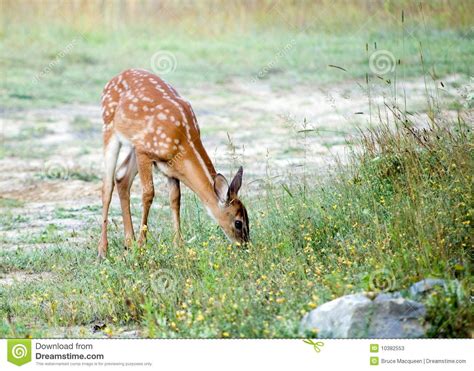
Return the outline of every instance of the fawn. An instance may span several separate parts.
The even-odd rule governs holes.
[[[134,238],[134,233],[130,209],[130,191],[134,178],[138,172],[142,186],[142,206],[143,210],[138,244],[144,243],[146,237],[148,213],[154,197],[154,190],[152,169],[154,164],[168,179],[170,205],[172,212],[176,242],[181,244],[180,219],[180,181],[189,187],[199,198],[207,210],[232,242],[245,243],[249,241],[249,222],[246,209],[237,196],[242,183],[243,170],[241,166],[230,184],[222,174],[217,173],[200,139],[200,130],[194,113],[190,103],[181,97],[174,88],[157,76],[145,70],[129,69],[114,77],[105,87],[102,95],[103,137],[105,170],[102,189],[102,232],[98,252],[99,257],[105,257],[107,252],[107,225],[108,213],[115,181],[120,199],[125,235],[125,245],[129,246]],[[118,156],[122,146],[127,148],[127,155],[116,171]]]

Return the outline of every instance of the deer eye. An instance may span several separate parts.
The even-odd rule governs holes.
[[[242,221],[238,220],[236,220],[235,223],[235,228],[239,230],[242,229]]]

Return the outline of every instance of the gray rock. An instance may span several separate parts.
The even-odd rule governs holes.
[[[319,337],[332,338],[363,337],[368,324],[367,309],[371,305],[372,301],[363,294],[345,295],[344,296],[326,303],[306,314],[302,319],[300,328],[303,333],[306,330],[311,330],[316,329]]]
[[[372,304],[372,312],[367,337],[372,338],[419,338],[424,336],[425,330],[421,324],[421,320],[426,316],[426,310],[423,304],[410,300],[405,299],[400,296],[398,297],[388,296],[383,294],[376,297]]]
[[[402,298],[398,292],[393,294],[380,294],[372,301],[363,294],[347,295],[324,304],[305,315],[301,321],[300,329],[303,335],[305,331],[316,330],[319,338],[417,338],[425,336],[425,329],[420,322],[426,316],[426,310],[423,304]]]
[[[397,291],[398,292],[380,293],[376,294],[376,295],[374,298],[374,300],[378,301],[387,300],[393,298],[393,299],[402,298],[402,297],[401,293]]]
[[[415,284],[411,285],[409,289],[409,294],[411,297],[416,299],[421,297],[436,287],[441,287],[446,288],[447,284],[445,280],[441,279],[436,279],[428,278],[415,283]]]

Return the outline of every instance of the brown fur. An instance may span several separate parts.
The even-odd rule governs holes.
[[[105,257],[107,248],[107,217],[115,178],[121,203],[126,241],[127,246],[134,238],[134,234],[130,211],[130,188],[137,173],[139,174],[143,190],[142,195],[143,210],[139,242],[142,243],[146,237],[148,215],[154,196],[152,169],[154,163],[169,180],[170,194],[170,202],[177,241],[181,241],[180,226],[180,181],[194,191],[227,235],[232,241],[243,242],[248,241],[249,231],[247,211],[237,197],[242,181],[242,168],[238,172],[229,186],[227,181],[222,175],[217,173],[200,139],[200,132],[195,115],[189,102],[184,99],[170,86],[157,76],[146,71],[133,69],[126,71],[115,77],[105,86],[102,99],[103,117],[105,171],[102,194],[103,204],[102,238],[99,247],[99,256]],[[131,148],[127,157],[115,173],[117,157],[122,145],[129,145]]]

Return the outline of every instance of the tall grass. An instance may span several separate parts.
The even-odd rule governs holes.
[[[115,30],[137,24],[153,29],[164,28],[170,30],[183,27],[192,27],[195,32],[216,33],[271,26],[277,28],[294,29],[312,28],[322,31],[345,33],[364,24],[398,25],[399,21],[398,15],[403,11],[409,17],[419,23],[428,23],[431,27],[463,29],[469,28],[472,24],[474,9],[473,1],[465,0],[452,1],[440,0],[429,0],[421,2],[406,0],[391,1],[343,0],[301,0],[297,1],[285,0],[208,0],[198,1],[176,0],[138,0],[118,1],[88,0],[54,1],[2,0],[3,12],[6,25],[20,21],[28,24],[41,22],[45,20],[91,29],[111,28]]]
[[[153,69],[152,58],[159,50],[171,53],[176,58],[176,69],[164,77],[179,89],[203,85],[208,82],[224,84],[235,78],[252,81],[268,69],[263,78],[273,87],[285,89],[290,87],[364,78],[367,66],[365,43],[390,51],[397,59],[403,53],[404,79],[422,74],[417,63],[419,42],[426,46],[425,63],[433,76],[459,75],[466,76],[472,73],[472,29],[474,5],[473,1],[427,1],[420,4],[409,1],[328,1],[249,1],[102,1],[80,0],[63,2],[53,1],[21,1],[3,0],[0,15],[0,53],[4,56],[0,62],[0,96],[5,107],[16,108],[73,103],[98,103],[98,93],[111,77],[130,67]],[[327,65],[337,65],[345,68],[347,72],[334,73]],[[405,36],[402,44],[400,37],[402,28]]]

